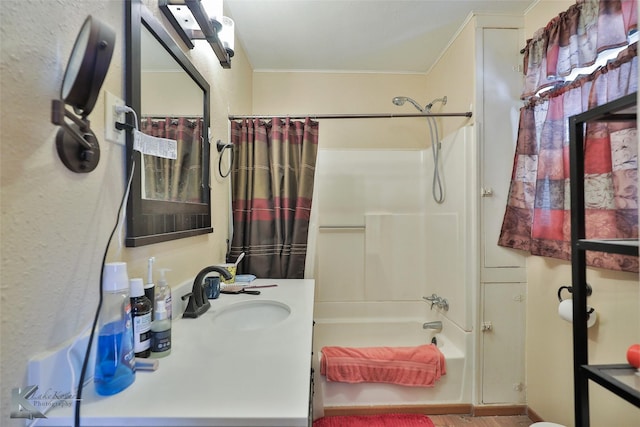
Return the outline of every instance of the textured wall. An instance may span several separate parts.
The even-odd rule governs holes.
[[[125,185],[124,148],[104,141],[104,101],[102,92],[90,119],[101,146],[101,160],[96,170],[89,174],[75,174],[66,169],[58,158],[55,148],[56,127],[50,122],[51,100],[59,96],[63,73],[76,36],[86,16],[92,14],[108,23],[116,30],[117,44],[103,89],[122,98],[124,85],[124,1],[66,0],[2,0],[0,4],[0,53],[1,227],[0,311],[1,331],[1,425],[23,425],[20,421],[8,419],[11,388],[26,386],[26,362],[37,354],[65,342],[84,330],[92,320],[97,301],[101,260]],[[132,249],[120,248],[116,238],[111,246],[107,261],[128,261],[130,277],[144,275],[147,257],[156,256],[157,266],[173,269],[168,275],[169,283],[179,283],[192,279],[202,266],[224,261],[228,219],[228,182],[212,175],[213,218],[215,233],[197,237]],[[251,111],[251,69],[238,42],[232,70],[222,70],[208,44],[187,53],[211,85],[212,93],[211,107],[213,139],[228,140],[228,110],[244,114]],[[211,165],[217,165],[217,154],[214,149]],[[154,10],[155,1],[144,1]]]

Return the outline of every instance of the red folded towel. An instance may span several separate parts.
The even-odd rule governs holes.
[[[434,344],[413,347],[377,347],[355,348],[328,346],[322,348],[321,369],[321,374],[326,376],[327,380],[351,383],[370,382],[378,382],[420,387],[432,387],[441,376],[446,374],[446,365],[444,356]]]

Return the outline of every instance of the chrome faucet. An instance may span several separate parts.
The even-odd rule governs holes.
[[[433,293],[431,296],[427,297],[423,297],[424,300],[431,302],[431,309],[433,309],[433,306],[438,304],[439,301],[441,301],[441,299],[437,294]]]
[[[206,267],[199,272],[194,281],[192,288],[192,292],[181,297],[184,301],[188,296],[189,300],[187,306],[183,314],[183,318],[196,318],[205,313],[210,307],[210,303],[207,297],[203,283],[205,278],[209,273],[216,272],[220,274],[224,279],[228,280],[232,278],[232,276],[226,268],[214,265],[212,266]]]
[[[423,324],[423,329],[430,329],[435,330],[439,332],[442,331],[443,327],[442,321],[434,321],[430,322],[427,322]]]
[[[423,299],[431,303],[431,307],[430,305],[431,310],[433,309],[434,305],[440,309],[447,311],[449,310],[449,304],[446,298],[443,298],[434,293],[431,296],[427,297],[423,297]]]

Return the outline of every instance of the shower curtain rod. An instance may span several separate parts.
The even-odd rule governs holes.
[[[472,112],[457,113],[438,113],[420,114],[416,113],[398,114],[390,114],[386,113],[378,114],[327,114],[305,115],[231,115],[227,116],[229,120],[251,119],[267,119],[278,118],[301,119],[305,119],[308,117],[312,119],[357,119],[380,118],[392,118],[441,117],[472,117]]]

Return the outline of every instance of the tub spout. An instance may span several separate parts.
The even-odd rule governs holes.
[[[423,329],[429,329],[439,331],[439,332],[442,331],[443,327],[442,321],[434,321],[430,322],[427,322],[423,324]]]

